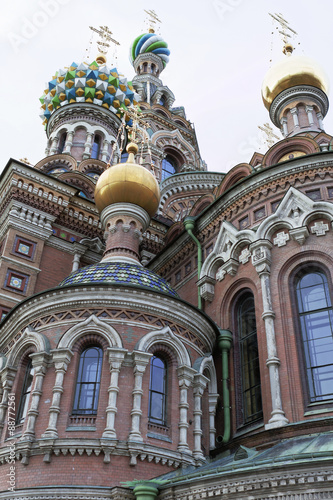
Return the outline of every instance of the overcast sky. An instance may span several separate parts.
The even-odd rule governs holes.
[[[146,0],[129,0],[125,1],[103,0],[86,1],[72,0],[11,0],[2,7],[0,23],[1,35],[2,74],[0,79],[1,93],[1,155],[0,170],[4,167],[10,157],[17,159],[27,157],[33,165],[44,157],[46,138],[40,117],[39,100],[45,85],[59,68],[84,60],[91,37],[89,26],[107,25],[121,44],[117,51],[116,67],[130,80],[135,75],[128,58],[129,46],[136,36],[145,31],[145,9],[154,9],[162,21],[160,32],[171,50],[170,61],[161,76],[163,83],[171,89],[176,97],[175,106],[184,106],[189,120],[194,123],[202,156],[211,171],[227,171],[237,163],[249,161],[254,151],[266,152],[258,126],[269,121],[268,113],[263,105],[260,92],[262,81],[271,63],[282,57],[282,45],[268,12],[281,12],[298,34],[296,41],[297,53],[316,58],[333,82],[333,67],[331,62],[333,5],[331,0],[190,0],[155,0],[149,4]],[[333,112],[329,112],[324,122],[326,132],[333,133]],[[110,65],[115,56],[110,56]]]

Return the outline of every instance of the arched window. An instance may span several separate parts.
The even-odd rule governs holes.
[[[93,415],[97,414],[98,399],[100,387],[101,375],[103,352],[101,348],[96,346],[94,347],[89,347],[82,352],[80,359],[77,379],[74,399],[73,414],[86,414]]]
[[[26,367],[24,379],[22,387],[22,390],[18,407],[18,410],[16,418],[16,424],[19,425],[24,421],[28,411],[30,399],[30,396],[32,389],[34,370],[31,359],[30,358]]]
[[[59,154],[63,152],[65,146],[66,138],[66,132],[65,132],[61,134],[58,145],[58,152]]]
[[[149,406],[148,417],[150,422],[155,424],[166,425],[167,384],[167,366],[164,360],[157,356],[152,356],[150,364],[150,374],[149,397]]]
[[[327,276],[321,271],[308,269],[306,274],[298,275],[296,282],[296,289],[298,312],[303,344],[308,386],[309,388],[310,402],[321,401],[333,398],[333,310],[328,285]]]
[[[166,102],[166,98],[163,94],[157,103],[163,106],[165,106]]]
[[[262,404],[258,348],[254,298],[252,292],[248,292],[241,296],[237,304],[237,327],[239,354],[239,364],[241,375],[241,388],[243,416],[243,423],[245,424],[262,418]]]
[[[168,177],[176,173],[176,163],[174,159],[169,155],[167,155],[162,161],[162,172],[161,179],[162,181]]]
[[[95,134],[93,144],[92,143],[91,158],[94,159],[98,159],[100,151],[101,143],[101,139],[99,135]]]

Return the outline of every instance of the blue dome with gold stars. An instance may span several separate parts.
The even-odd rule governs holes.
[[[60,288],[72,285],[85,284],[121,285],[129,285],[147,289],[168,294],[174,297],[178,297],[178,295],[164,279],[142,266],[128,263],[102,262],[78,269],[72,273],[59,284]]]
[[[100,65],[95,61],[90,64],[85,63],[77,64],[73,62],[70,67],[58,71],[47,84],[43,94],[40,100],[42,109],[41,116],[44,125],[46,125],[52,113],[57,109],[68,104],[83,102],[101,106],[111,111],[121,118],[121,110],[136,104],[138,97],[131,83],[124,77],[120,75],[116,68],[110,68],[104,64]]]

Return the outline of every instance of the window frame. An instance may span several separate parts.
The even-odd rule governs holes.
[[[331,274],[325,266],[318,262],[309,262],[297,267],[293,272],[290,279],[291,297],[291,305],[294,312],[293,316],[295,328],[296,339],[296,343],[298,355],[300,376],[302,387],[303,398],[305,407],[311,407],[324,405],[329,406],[333,406],[333,396],[326,399],[311,400],[310,387],[308,379],[308,371],[304,345],[303,333],[301,323],[297,296],[296,283],[308,274],[316,272],[320,273],[325,276],[329,295],[331,302],[331,308],[327,308],[333,310],[333,287]]]
[[[234,370],[236,394],[236,416],[237,428],[241,428],[255,425],[263,420],[263,405],[262,388],[260,368],[260,362],[258,336],[258,330],[256,314],[256,306],[254,293],[249,287],[240,291],[235,298],[233,302],[233,321],[235,337],[234,348]],[[244,384],[242,353],[242,343],[255,335],[256,340],[256,344],[258,351],[257,364],[258,362],[259,378],[260,383],[259,385],[261,404],[261,409],[250,415],[246,416],[246,404]],[[241,339],[239,310],[243,302],[250,296],[252,297],[254,310],[255,324],[256,327],[253,333],[250,334]],[[250,390],[259,386],[257,385],[250,387]]]
[[[158,353],[154,353],[151,359],[149,364],[150,368],[149,380],[148,399],[148,423],[154,425],[158,426],[167,427],[168,417],[168,363],[164,356]],[[152,369],[153,363],[155,359],[159,359],[163,363],[164,367],[163,382],[163,390],[162,392],[152,389],[152,379],[154,372]],[[162,395],[162,411],[161,409],[162,418],[158,419],[152,416],[152,394],[158,394]]]
[[[73,401],[71,415],[76,416],[96,416],[98,413],[98,408],[102,379],[103,359],[104,355],[103,348],[99,345],[89,345],[82,350],[79,356],[77,372],[75,381]],[[96,378],[94,382],[86,381],[82,381],[83,377],[85,374],[83,370],[84,367],[85,353],[93,349],[97,349],[99,353],[98,358],[98,367],[96,373]],[[81,408],[81,390],[84,385],[94,385],[93,392],[92,404],[90,408]]]
[[[31,397],[31,394],[33,390],[34,376],[34,369],[31,358],[29,358],[25,369],[25,373],[19,402],[15,423],[18,427],[23,424],[27,416],[29,410],[29,406]],[[31,383],[29,387],[28,386],[29,378],[31,375]]]

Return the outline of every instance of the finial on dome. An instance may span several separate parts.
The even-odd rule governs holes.
[[[294,49],[293,45],[289,43],[286,43],[283,48],[283,53],[288,56],[289,56],[293,53]]]

